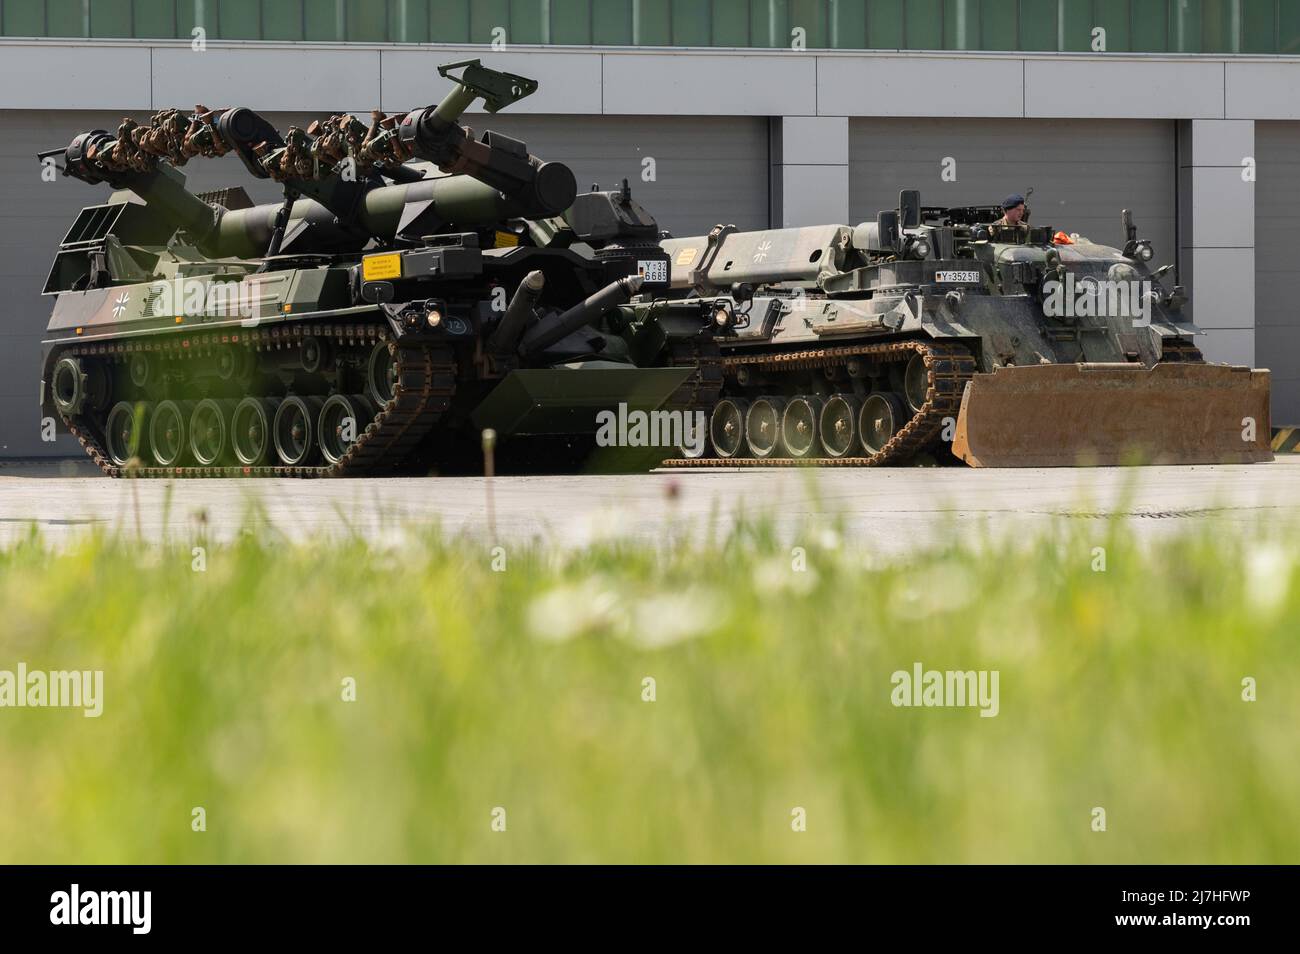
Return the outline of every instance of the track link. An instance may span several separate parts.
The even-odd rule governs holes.
[[[327,324],[322,326],[295,327],[220,335],[199,335],[186,338],[184,346],[198,353],[215,346],[240,345],[259,350],[298,344],[305,333],[334,342],[338,346],[356,346],[386,341],[397,365],[395,393],[337,463],[327,466],[147,466],[128,468],[115,464],[104,449],[101,429],[84,414],[73,418],[61,414],[63,422],[97,466],[109,477],[182,478],[292,477],[305,478],[386,474],[400,466],[448,409],[455,391],[457,372],[455,357],[450,347],[390,340],[387,332],[378,325]],[[62,353],[86,357],[123,355],[140,351],[167,353],[183,346],[174,338],[149,341],[71,347]]]
[[[1161,362],[1173,362],[1204,363],[1204,357],[1201,351],[1191,342],[1181,339],[1166,339],[1162,345],[1162,351]]]
[[[878,453],[865,457],[775,458],[732,457],[672,458],[664,461],[663,466],[679,469],[702,468],[818,466],[837,467],[868,467],[902,463],[928,447],[941,433],[946,417],[956,418],[965,384],[976,373],[974,357],[965,346],[949,342],[907,340],[895,342],[822,348],[791,352],[724,356],[721,361],[724,372],[746,367],[761,371],[812,370],[843,364],[853,357],[892,363],[908,361],[915,353],[922,356],[927,373],[927,394],[921,408]]]

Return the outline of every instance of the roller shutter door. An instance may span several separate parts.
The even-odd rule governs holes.
[[[1257,167],[1255,225],[1255,341],[1257,362],[1272,371],[1272,418],[1274,425],[1300,425],[1300,305],[1296,296],[1300,288],[1300,259],[1297,255],[1296,228],[1300,218],[1300,122],[1259,122],[1255,126]]]
[[[923,206],[997,205],[1006,195],[1034,189],[1030,203],[1033,223],[1080,234],[1102,243],[1122,246],[1121,209],[1132,208],[1141,236],[1153,240],[1159,264],[1175,260],[1175,122],[1153,120],[1048,120],[867,118],[850,121],[850,209],[854,222],[874,220],[877,210],[896,207],[899,189],[919,188]],[[944,159],[954,159],[955,181],[943,181]]]
[[[574,170],[581,191],[598,182],[602,189],[615,188],[623,177],[629,178],[633,194],[664,227],[677,236],[702,234],[724,219],[743,230],[768,228],[768,127],[766,118],[744,117],[564,116],[502,115],[495,116],[475,115],[466,120],[477,133],[488,126],[526,142],[531,152],[539,157],[564,161]],[[644,159],[653,158],[654,181],[641,180]]]

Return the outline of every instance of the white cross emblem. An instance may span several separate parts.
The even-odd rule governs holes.
[[[129,295],[124,292],[116,299],[112,311],[113,318],[120,318],[125,311],[127,303],[129,300]]]
[[[771,248],[772,244],[770,240],[764,240],[757,245],[757,250],[753,257],[753,263],[757,264],[763,262]]]

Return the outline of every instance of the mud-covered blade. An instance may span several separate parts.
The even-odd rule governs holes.
[[[1173,362],[1149,367],[1125,364],[1066,364],[1000,368],[989,374],[976,374],[965,387],[952,449],[959,458],[976,467],[1018,467],[1087,465],[1247,463],[1270,460],[1269,371],[1234,366]]]

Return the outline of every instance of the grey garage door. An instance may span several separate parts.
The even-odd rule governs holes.
[[[633,194],[656,218],[661,226],[679,237],[706,233],[723,217],[743,230],[768,228],[768,129],[766,117],[600,117],[503,115],[472,117],[467,121],[477,132],[490,127],[525,141],[533,154],[548,159],[561,159],[573,168],[581,191],[598,182],[602,189],[614,188],[622,178],[629,178]],[[653,158],[654,181],[642,180],[643,160]]]
[[[1033,223],[1085,235],[1095,241],[1123,245],[1120,210],[1131,208],[1142,235],[1153,240],[1159,262],[1173,262],[1175,251],[1174,121],[1134,120],[1044,120],[867,118],[850,120],[850,210],[854,222],[874,220],[877,210],[896,207],[899,189],[919,188],[923,206],[994,205],[1007,195],[1035,189],[1030,201]],[[955,172],[955,181],[943,180],[945,167]]]
[[[1277,425],[1300,425],[1300,311],[1296,297],[1300,282],[1300,263],[1296,255],[1295,224],[1300,221],[1300,122],[1260,122],[1255,123],[1257,165],[1255,235],[1256,276],[1255,299],[1255,341],[1257,361],[1272,371],[1272,420]]]
[[[477,132],[490,127],[525,141],[534,154],[571,165],[582,190],[595,183],[610,189],[626,176],[636,196],[666,229],[680,235],[698,234],[712,228],[721,212],[743,229],[768,226],[768,144],[765,118],[525,116],[503,114],[468,118]],[[0,309],[0,457],[80,455],[80,448],[67,436],[52,444],[41,442],[38,402],[40,340],[51,304],[39,294],[56,246],[81,207],[104,201],[109,190],[66,179],[42,183],[34,153],[66,144],[76,132],[94,128],[116,129],[122,114],[67,111],[0,111]],[[196,191],[243,184],[255,201],[276,201],[276,185],[250,179],[233,157],[222,160],[194,160],[185,167],[189,185]],[[280,128],[308,123],[315,115],[270,112],[267,117]],[[642,181],[643,158],[653,158],[653,181]],[[148,114],[132,113],[134,119],[147,122]]]

